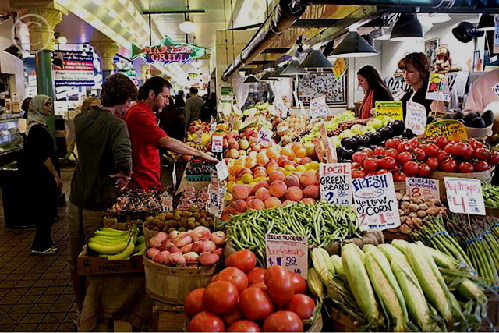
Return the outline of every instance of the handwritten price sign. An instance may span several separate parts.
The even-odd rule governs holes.
[[[211,151],[214,152],[223,152],[223,143],[224,137],[220,135],[213,135],[212,138],[212,146]]]
[[[444,181],[447,194],[448,203],[450,211],[454,213],[472,214],[481,215],[486,215],[481,184],[479,179],[475,179],[444,177]]]
[[[258,132],[258,137],[257,135],[258,141],[259,142],[265,142],[269,143],[271,141],[272,137],[272,131],[266,128],[261,128]]]
[[[352,205],[351,171],[351,163],[332,163],[330,164],[321,164],[320,169],[320,192],[321,200],[326,201],[333,204]]]
[[[210,213],[219,218],[220,218],[222,213],[225,199],[226,187],[218,183],[215,184],[211,183],[208,186],[208,199],[206,205],[206,210]]]
[[[307,279],[308,263],[308,254],[307,237],[305,236],[286,235],[276,234],[266,234],[266,248],[267,268],[276,265],[281,266],[290,271],[300,274],[303,278]]]
[[[353,192],[354,202],[356,207],[356,211],[359,223],[359,228],[361,231],[372,230],[383,230],[389,228],[397,228],[400,224],[400,217],[398,211],[398,202],[396,199],[392,173],[386,173],[386,174],[370,176],[363,178],[352,179]]]
[[[406,178],[406,193],[412,196],[419,196],[427,198],[436,199],[440,199],[439,181],[435,179],[415,178]]]

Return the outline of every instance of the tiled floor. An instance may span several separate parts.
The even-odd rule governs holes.
[[[53,226],[52,231],[54,240],[60,247],[54,255],[33,255],[29,252],[35,229],[13,229],[5,227],[3,221],[3,207],[0,201],[0,331],[72,331],[75,317],[75,306],[69,272],[67,268],[67,249],[68,229],[65,220],[66,207],[62,207],[59,212],[60,218]],[[67,199],[73,168],[67,167],[61,170],[64,185],[63,189]]]

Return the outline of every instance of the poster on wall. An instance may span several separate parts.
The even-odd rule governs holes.
[[[298,95],[299,101],[303,102],[303,104],[308,106],[313,98],[323,95],[325,96],[327,105],[343,106],[347,104],[347,92],[346,87],[347,83],[348,69],[346,69],[342,76],[337,79],[334,73],[330,72],[325,72],[317,73],[311,72],[305,75],[300,75],[298,82]]]
[[[94,58],[92,52],[78,51],[57,51],[53,53],[53,59],[62,59],[63,64],[60,66],[53,65],[53,71],[55,87],[71,86],[75,87],[88,86],[94,86]]]

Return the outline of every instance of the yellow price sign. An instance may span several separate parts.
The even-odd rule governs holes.
[[[403,120],[403,115],[402,102],[400,101],[376,101],[375,104],[375,110],[376,118],[380,118],[383,116],[387,116],[392,119],[399,120]]]
[[[447,119],[436,122],[432,123],[426,126],[425,135],[431,137],[445,136],[449,140],[465,140],[468,138],[465,126],[460,122],[456,120],[451,120]]]

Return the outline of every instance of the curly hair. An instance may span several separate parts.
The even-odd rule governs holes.
[[[408,54],[398,62],[398,69],[406,69],[410,65],[414,67],[420,74],[420,75],[426,82],[429,78],[430,72],[430,65],[431,67],[430,59],[422,52],[415,52]]]
[[[137,99],[137,89],[133,82],[125,75],[120,73],[116,73],[108,77],[102,85],[101,98],[101,103],[103,107],[109,107],[117,105],[125,104],[130,97],[133,101]]]

